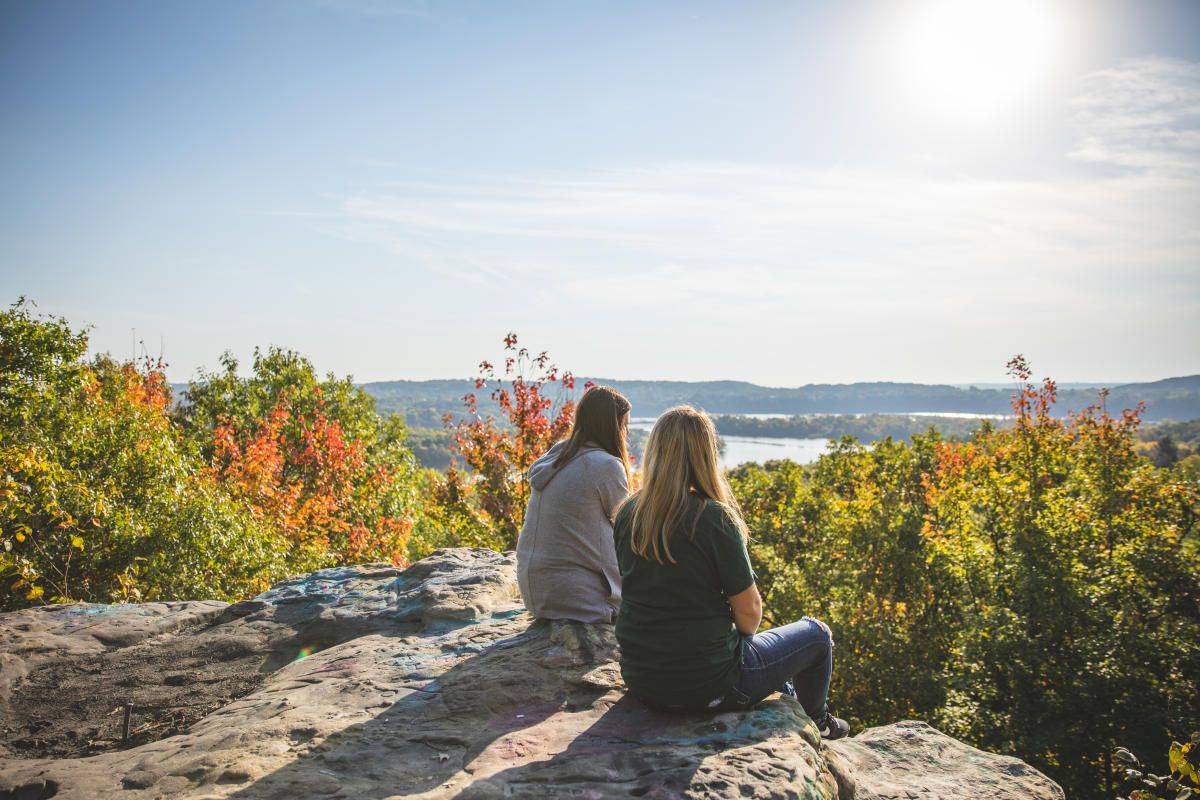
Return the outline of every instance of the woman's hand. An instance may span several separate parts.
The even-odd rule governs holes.
[[[761,622],[762,616],[762,609],[761,598],[756,584],[752,584],[749,588],[728,598],[733,615],[734,624],[739,633],[743,635],[750,635],[756,632]]]

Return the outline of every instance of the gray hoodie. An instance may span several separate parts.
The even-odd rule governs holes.
[[[621,601],[620,579],[612,531],[612,520],[628,492],[627,478],[621,460],[589,442],[568,463],[557,469],[553,463],[566,447],[565,441],[557,443],[531,466],[528,475],[532,489],[517,547],[518,582],[526,606],[535,617],[609,623]]]

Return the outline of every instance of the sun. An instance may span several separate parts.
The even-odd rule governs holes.
[[[1055,0],[910,0],[894,4],[883,32],[884,58],[878,62],[901,102],[912,111],[971,123],[1017,112],[1026,101],[1037,97],[1051,76],[1065,43],[1061,4]]]

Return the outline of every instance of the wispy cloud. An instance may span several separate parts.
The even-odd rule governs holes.
[[[1064,364],[1084,370],[1079,354],[1100,336],[1134,353],[1143,329],[1161,319],[1200,320],[1200,225],[1200,178],[1192,136],[1197,65],[1156,60],[1125,64],[1090,77],[1072,110],[1085,135],[1074,157],[1123,169],[1058,171],[1041,179],[1008,179],[917,168],[747,163],[660,163],[561,173],[454,175],[440,181],[391,182],[339,200],[335,217],[320,221],[328,234],[376,244],[391,254],[397,274],[423,270],[478,289],[478,300],[499,307],[570,308],[571,314],[633,327],[648,319],[663,333],[655,347],[677,347],[701,330],[716,338],[722,330],[805,344],[805,363],[832,374],[840,360],[876,357],[902,374],[915,374],[924,352],[956,352],[965,364],[1002,347],[993,359],[1056,342]],[[600,358],[615,343],[597,344],[582,336],[575,346]],[[679,369],[707,370],[700,354]],[[1183,338],[1200,334],[1195,322],[1185,322]],[[770,358],[751,348],[757,360],[763,370]],[[735,361],[721,367],[734,375]]]
[[[1081,161],[1193,175],[1200,172],[1200,63],[1159,57],[1124,60],[1117,66],[1084,77],[1081,94],[1071,103],[1081,132],[1080,142],[1070,156]]]
[[[492,177],[433,188],[419,184],[343,200],[343,220],[329,229],[361,241],[375,239],[412,265],[459,273],[487,263],[483,280],[535,274],[549,286],[596,297],[595,276],[665,277],[681,293],[706,294],[705,283],[738,277],[737,286],[793,302],[813,289],[897,298],[919,291],[922,282],[940,285],[942,291],[974,292],[990,281],[993,293],[1026,280],[1072,280],[1082,272],[1099,279],[1130,264],[1187,264],[1197,256],[1193,219],[1197,204],[1194,184],[1149,174],[1077,179],[1064,183],[1007,181],[893,171],[742,164],[674,164],[640,167],[538,181]]]

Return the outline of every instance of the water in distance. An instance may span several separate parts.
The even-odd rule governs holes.
[[[735,467],[747,462],[765,463],[766,461],[788,459],[800,464],[813,463],[827,449],[830,440],[822,438],[780,438],[733,436],[722,436],[725,443],[725,449],[722,455],[722,466],[727,469]]]
[[[725,450],[722,456],[722,466],[727,469],[749,462],[764,463],[771,460],[789,459],[797,463],[804,464],[815,462],[819,456],[828,446],[829,439],[818,438],[753,437],[749,436],[724,435]],[[630,418],[630,427],[648,432],[652,427],[656,418]],[[772,415],[754,415],[768,418]]]

